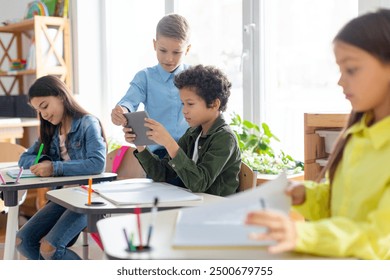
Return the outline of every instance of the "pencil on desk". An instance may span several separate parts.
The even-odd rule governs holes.
[[[84,185],[82,185],[79,187],[87,191],[88,193],[89,189],[89,188]],[[92,193],[96,193],[94,189],[92,189]]]
[[[155,222],[157,211],[158,198],[156,197],[154,200],[154,202],[151,215],[152,215],[152,220],[149,226],[147,241],[146,247],[147,246],[149,246],[152,233]]]
[[[21,178],[23,171],[23,167],[20,167],[20,168],[19,172],[15,181],[15,183],[18,183],[20,178]]]
[[[127,234],[127,232],[125,228],[123,228],[123,232],[125,237],[126,243],[127,246],[129,251],[131,251],[131,245],[130,241],[131,242]]]
[[[141,224],[140,217],[141,209],[138,207],[137,206],[134,210],[135,215],[136,213],[137,219],[137,225],[139,237],[139,242],[140,242],[139,246],[139,250],[142,250],[143,249],[142,240]]]
[[[0,179],[2,182],[2,184],[6,184],[6,182],[4,178],[0,172]]]
[[[132,232],[130,236],[130,251],[136,251],[136,247],[134,245],[134,233]]]
[[[38,153],[35,160],[34,164],[37,164],[38,163],[44,147],[44,144],[42,143],[41,142],[40,147]]]
[[[88,183],[88,205],[91,205],[92,187],[92,178],[89,178]]]

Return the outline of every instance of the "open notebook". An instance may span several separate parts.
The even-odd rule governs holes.
[[[22,174],[21,177],[22,178],[27,178],[38,177],[28,169],[24,169]],[[20,170],[18,167],[17,169],[13,169],[7,170],[7,175],[15,179],[18,175]]]
[[[248,238],[249,232],[264,232],[266,228],[245,225],[244,221],[247,213],[252,210],[259,210],[263,207],[288,214],[290,207],[290,199],[283,193],[288,183],[286,175],[283,173],[276,179],[263,184],[259,187],[232,195],[225,200],[202,206],[180,210],[177,220],[173,246],[182,247],[231,247],[254,246],[262,246],[273,243],[270,241],[255,241]]]
[[[103,183],[105,184],[94,185],[93,190],[107,200],[116,205],[154,204],[154,199],[158,196],[159,203],[170,202],[193,201],[202,200],[202,197],[194,194],[189,190],[166,183],[159,182],[155,182],[148,180],[144,180],[123,180],[123,182]]]

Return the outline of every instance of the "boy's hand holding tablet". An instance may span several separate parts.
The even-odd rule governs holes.
[[[145,126],[145,118],[149,118],[149,117],[146,111],[138,111],[134,112],[125,113],[124,115],[127,120],[127,123],[123,130],[125,133],[125,137],[126,141],[133,143],[137,146],[153,145],[157,143],[148,138],[147,132],[151,129]]]

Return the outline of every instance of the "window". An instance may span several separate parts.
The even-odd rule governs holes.
[[[157,59],[153,46],[153,42],[156,26],[160,18],[164,16],[165,12],[165,8],[164,1],[146,0],[139,1],[117,0],[109,0],[105,1],[106,37],[106,56],[107,65],[105,69],[105,73],[107,84],[107,92],[109,92],[109,96],[105,96],[106,102],[104,110],[106,116],[110,116],[111,109],[115,107],[116,103],[125,95],[131,81],[137,72],[142,69],[157,64]],[[121,141],[123,140],[123,133],[121,128],[112,124],[110,118],[104,122],[109,132],[108,136]]]
[[[274,134],[280,138],[283,150],[298,159],[303,160],[304,146],[303,116],[305,112],[350,112],[350,104],[345,100],[341,89],[337,84],[339,76],[339,71],[334,58],[332,47],[332,41],[337,32],[345,23],[358,14],[358,2],[353,0],[345,1],[330,0],[328,1],[275,0],[271,1],[264,1],[264,25],[260,32],[264,32],[264,61],[259,62],[264,64],[264,82],[263,103],[259,105],[259,109],[264,111],[264,121],[269,124]]]
[[[225,115],[229,120],[229,113],[234,112],[242,115],[243,109],[243,97],[241,64],[242,48],[242,0],[198,0],[194,1],[182,0],[176,0],[174,8],[176,13],[183,15],[189,22],[192,28],[192,35],[191,39],[192,47],[186,62],[193,65],[198,64],[209,65],[213,65],[224,71],[232,83],[232,88],[231,95],[229,99],[227,112]]]
[[[107,90],[111,94],[106,100],[106,110],[108,114],[118,101],[126,92],[130,82],[136,73],[143,68],[157,64],[156,54],[153,48],[152,41],[155,36],[155,29],[158,22],[165,13],[164,1],[149,0],[145,1],[112,0],[105,2],[107,58],[106,74],[107,78]],[[227,118],[230,112],[242,113],[242,76],[240,67],[242,46],[241,24],[242,26],[241,0],[201,0],[193,1],[181,0],[174,3],[174,12],[183,15],[190,23],[192,30],[191,42],[192,47],[188,55],[185,59],[185,63],[193,65],[197,64],[214,65],[222,69],[228,76],[232,83],[232,93],[229,101]],[[106,122],[109,127],[110,136],[122,140],[123,136],[120,128]]]

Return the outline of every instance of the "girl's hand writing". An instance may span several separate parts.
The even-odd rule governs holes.
[[[53,175],[53,169],[52,162],[48,160],[44,160],[46,161],[43,161],[30,167],[31,172],[35,174],[36,176],[45,177],[49,177]]]

